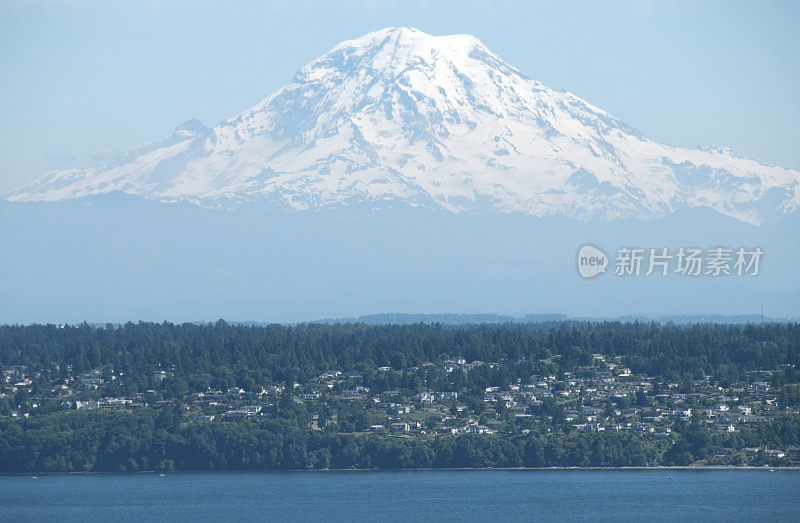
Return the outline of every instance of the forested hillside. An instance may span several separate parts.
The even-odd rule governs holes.
[[[530,324],[443,326],[438,324],[250,326],[231,325],[221,320],[213,324],[131,323],[106,327],[41,325],[0,327],[0,365],[3,371],[0,401],[0,472],[352,468],[605,466],[716,464],[790,464],[797,461],[800,442],[800,324],[690,325],[561,322]]]

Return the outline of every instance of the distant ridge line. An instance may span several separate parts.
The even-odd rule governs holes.
[[[430,323],[439,323],[447,325],[487,324],[506,323],[526,323],[575,322],[601,322],[608,321],[631,322],[647,322],[684,324],[699,323],[743,324],[750,323],[779,323],[800,321],[799,317],[765,317],[761,313],[732,315],[710,314],[662,315],[654,314],[611,316],[607,317],[593,316],[570,316],[562,313],[505,315],[491,313],[471,314],[444,313],[440,314],[408,313],[379,313],[352,317],[326,318],[299,323],[322,323],[326,324],[345,323],[363,323],[371,325]],[[258,322],[244,322],[250,324],[258,324]]]

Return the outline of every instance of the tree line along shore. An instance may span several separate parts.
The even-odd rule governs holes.
[[[704,466],[708,467],[797,466],[800,462],[800,325],[789,323],[735,325],[596,322],[552,322],[536,324],[414,325],[319,324],[251,326],[219,322],[211,324],[130,323],[117,326],[63,325],[0,326],[0,473],[51,472],[117,472],[184,470],[261,470]]]

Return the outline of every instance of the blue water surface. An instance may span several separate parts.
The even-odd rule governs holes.
[[[571,520],[593,521],[692,520],[715,521],[800,521],[800,470],[492,470],[466,471],[459,471],[240,473],[173,473],[165,474],[0,476],[0,521],[103,521],[124,520],[147,521],[311,521],[404,521],[437,520],[446,521]]]

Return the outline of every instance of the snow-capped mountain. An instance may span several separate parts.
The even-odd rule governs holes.
[[[298,71],[293,81],[251,109],[210,129],[195,120],[182,124],[167,141],[128,154],[122,162],[102,167],[56,171],[5,196],[11,201],[53,201],[119,191],[165,202],[188,200],[207,206],[262,200],[277,201],[298,210],[366,202],[376,208],[389,201],[459,212],[491,208],[504,212],[537,215],[564,214],[579,218],[659,217],[685,207],[707,207],[751,224],[794,211],[800,206],[800,172],[757,163],[720,148],[682,149],[649,140],[606,112],[569,93],[550,89],[502,61],[475,37],[466,35],[432,36],[415,29],[387,28],[341,44]]]

